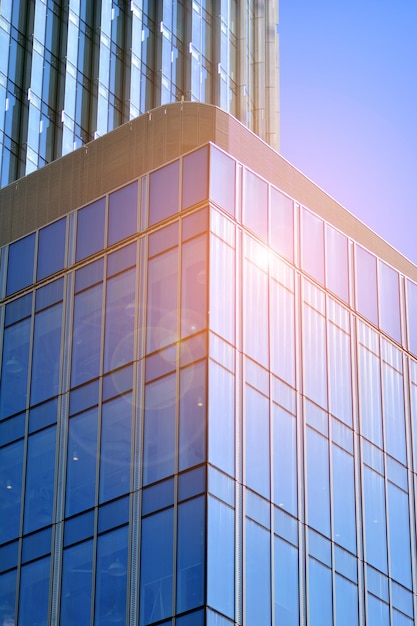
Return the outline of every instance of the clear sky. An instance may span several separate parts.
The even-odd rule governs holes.
[[[417,264],[417,0],[280,0],[281,153],[289,161],[397,249]]]

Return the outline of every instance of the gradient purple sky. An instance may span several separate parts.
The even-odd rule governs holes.
[[[417,0],[280,0],[281,153],[288,160],[393,246],[417,264]]]

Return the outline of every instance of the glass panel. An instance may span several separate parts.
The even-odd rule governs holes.
[[[173,596],[172,590],[173,560],[173,509],[169,509],[145,518],[142,520],[140,592],[139,622],[140,626],[144,626],[164,618],[171,616]]]
[[[244,462],[245,466],[246,485],[263,496],[269,499],[270,495],[270,455],[269,418],[269,402],[267,398],[248,385],[245,385],[245,399],[244,403],[245,409],[245,458]]]
[[[320,283],[324,285],[324,224],[322,220],[305,209],[302,209],[301,249],[301,254],[302,268]]]
[[[155,224],[178,212],[179,192],[179,160],[168,165],[151,173],[149,179],[149,226]]]
[[[322,313],[324,305],[324,298],[322,293],[311,284],[306,281],[304,282],[305,290],[303,312],[303,342],[304,364],[304,394],[322,407],[327,407],[327,370],[326,347],[326,334],[325,319]]]
[[[208,561],[207,572],[207,600],[208,604],[233,619],[234,615],[234,579],[235,575],[234,554],[234,510],[211,496],[208,501],[208,536],[207,557]]]
[[[189,207],[203,200],[207,199],[208,195],[208,147],[193,152],[183,158],[182,183],[182,209]]]
[[[236,165],[235,161],[225,154],[210,145],[210,199],[224,209],[231,215],[235,216],[235,189]]]
[[[273,279],[270,282],[271,318],[270,330],[271,370],[275,374],[293,386],[295,385],[295,354],[294,331],[294,295],[292,286],[284,285]],[[291,271],[291,279],[293,279],[293,275]]]
[[[280,407],[274,403],[272,406],[273,418],[273,465],[274,479],[273,483],[274,487],[273,501],[281,508],[289,512],[295,516],[297,515],[297,468],[296,445],[296,419]]]
[[[108,245],[111,245],[137,232],[138,198],[138,184],[137,181],[120,189],[109,195],[109,213],[108,236]]]
[[[23,625],[28,624],[33,624],[46,625],[48,622],[48,611],[49,605],[48,601],[50,577],[50,561],[49,557],[28,564],[23,566],[21,570],[19,610],[19,624]]]
[[[75,624],[90,624],[92,580],[92,563],[93,541],[88,541],[64,550],[63,555],[62,578],[61,604],[60,621],[60,626],[72,626]]]
[[[363,469],[364,491],[365,534],[366,562],[372,565],[383,572],[387,572],[387,544],[384,483],[384,478],[369,468],[365,466]]]
[[[143,478],[144,484],[149,484],[174,473],[175,451],[176,399],[176,376],[172,375],[147,385],[145,389],[144,443],[144,461]]]
[[[27,382],[31,321],[29,317],[5,329],[3,339],[2,369],[0,383],[0,419],[25,409],[27,396]],[[6,309],[6,321],[7,319],[7,307]]]
[[[133,360],[134,340],[136,269],[134,268],[112,278],[107,281],[106,304],[105,334],[104,353],[104,371],[115,369]]]
[[[310,557],[308,563],[308,590],[310,626],[333,626],[332,603],[332,587],[331,570],[316,560]]]
[[[0,519],[0,544],[5,543],[14,538],[19,536],[22,486],[23,444],[23,440],[0,449],[0,508],[1,512]]]
[[[408,346],[411,352],[415,355],[417,355],[417,324],[414,322],[417,318],[417,285],[407,280],[407,317],[408,339]]]
[[[16,624],[15,617],[15,607],[16,581],[17,577],[16,574],[17,570],[13,570],[1,575],[0,576],[0,623],[4,626],[13,626]]]
[[[74,302],[74,323],[71,380],[72,386],[78,385],[98,376],[100,367],[100,355],[102,312],[102,296],[103,288],[101,283],[76,295]]]
[[[378,338],[377,334],[370,328],[361,323],[358,324],[359,346],[359,393],[361,428],[362,434],[380,447],[382,447],[382,420],[380,366]]]
[[[103,249],[104,243],[105,211],[106,199],[102,198],[78,211],[77,216],[76,253],[76,261],[83,259]]]
[[[172,343],[177,340],[178,296],[178,249],[175,248],[159,256],[149,260],[148,271],[148,304],[147,327],[147,353],[152,352]]]
[[[244,339],[245,353],[259,363],[267,367],[268,363],[269,348],[268,341],[268,278],[266,273],[249,261],[245,259],[244,266],[244,302],[243,306],[244,316]]]
[[[221,469],[233,477],[234,474],[235,448],[235,426],[234,422],[235,418],[235,379],[234,375],[213,361],[209,361],[209,416],[208,420],[209,432],[209,462]]]
[[[371,254],[359,246],[356,246],[356,302],[357,310],[369,320],[376,325],[378,324],[377,286],[377,268],[375,256]]]
[[[206,430],[207,408],[206,385],[206,362],[204,361],[182,370],[180,374],[180,417],[179,440],[179,467],[180,471],[206,461]]]
[[[235,337],[235,251],[221,240],[213,235],[210,235],[210,314],[209,321],[210,329],[217,333],[231,343],[234,343]]]
[[[266,242],[267,239],[268,225],[268,187],[266,182],[248,170],[245,170],[245,190],[243,196],[243,224]]]
[[[299,626],[299,599],[298,580],[299,576],[298,567],[298,550],[280,538],[275,536],[274,541],[274,597],[275,607],[274,626]]]
[[[329,394],[330,412],[348,425],[352,426],[352,412],[351,353],[349,329],[349,314],[345,309],[337,304],[334,300],[329,298],[328,301],[328,339],[329,373],[328,379],[329,387]]]
[[[330,536],[330,500],[329,477],[329,449],[327,439],[320,435],[315,431],[308,427],[306,440],[307,446],[306,452],[307,456],[307,498],[308,524],[328,537]]]
[[[132,413],[131,394],[126,394],[103,404],[102,411],[101,445],[100,462],[100,502],[106,501],[128,492],[130,485],[131,438]]]
[[[334,444],[332,447],[332,461],[333,479],[332,483],[333,499],[333,522],[334,538],[336,542],[352,552],[356,554],[356,527],[355,504],[354,471],[354,466],[353,457]]]
[[[271,582],[270,559],[270,533],[254,522],[247,518],[246,523],[246,596],[245,598],[246,618],[245,622],[246,626],[270,626],[271,622]]]
[[[369,624],[378,624],[378,626],[390,626],[389,606],[374,596],[368,593],[367,596],[367,606],[368,612],[367,616]]]
[[[192,334],[207,327],[207,242],[207,238],[203,235],[187,242],[182,245],[182,271],[181,294],[181,338]]]
[[[399,277],[397,272],[379,260],[378,269],[378,286],[379,298],[380,328],[400,343],[401,339],[400,307],[399,284]]]
[[[95,500],[97,445],[97,432],[98,410],[94,408],[69,420],[68,450],[67,456],[66,517],[94,506]]]
[[[402,354],[393,345],[382,339],[382,379],[384,418],[385,438],[385,447],[387,452],[406,465],[406,442],[405,427],[404,398],[402,368]]]
[[[335,594],[336,616],[336,622],[337,626],[358,626],[359,621],[358,594],[357,586],[346,579],[339,575],[336,575],[335,580]]]
[[[286,258],[293,262],[294,258],[294,216],[293,201],[272,186],[270,192],[271,195],[269,241],[273,249]]]
[[[59,387],[60,363],[61,339],[62,311],[62,304],[58,304],[36,314],[35,321],[32,362],[31,400],[31,404],[37,404],[52,396],[58,395]]]
[[[56,427],[51,427],[30,436],[28,442],[25,493],[24,526],[24,532],[27,533],[52,523],[54,496],[56,440]]]
[[[202,605],[204,601],[205,579],[204,573],[205,569],[204,561],[206,548],[205,543],[205,502],[203,497],[185,502],[178,507],[177,580],[177,593],[176,598],[177,612],[182,612]]]
[[[65,261],[66,241],[66,217],[44,228],[40,229],[39,233],[37,267],[37,280],[41,280],[46,277],[64,268]]]
[[[326,285],[330,290],[347,303],[349,302],[349,271],[348,248],[348,241],[346,237],[328,225],[326,225]]]
[[[8,264],[6,290],[6,295],[9,295],[32,284],[34,271],[34,255],[36,238],[34,233],[11,244],[9,248]]]
[[[126,623],[127,587],[128,541],[128,527],[126,526],[98,537],[95,606],[95,626],[101,626],[105,624]]]
[[[411,555],[410,532],[409,513],[408,494],[399,489],[391,483],[388,483],[389,529],[390,563],[390,574],[392,578],[410,589],[412,588],[411,573]]]

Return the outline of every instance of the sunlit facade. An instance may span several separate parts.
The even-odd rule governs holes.
[[[5,185],[82,146],[141,114],[158,106],[183,100],[212,103],[234,115],[276,149],[279,145],[278,48],[278,1],[274,0],[260,3],[253,0],[100,0],[70,0],[64,3],[53,0],[1,0],[0,9],[0,187]]]
[[[160,109],[0,191],[0,357],[0,625],[106,625],[251,626],[400,626],[415,625],[417,410],[417,268],[393,250],[229,115],[209,105],[183,104]]]

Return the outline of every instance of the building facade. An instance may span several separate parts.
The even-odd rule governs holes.
[[[228,0],[110,0],[71,0],[64,2],[53,0],[2,0],[0,7],[0,186],[5,185],[66,154],[145,112],[164,104],[180,101],[199,101],[214,104],[231,113],[278,150],[279,140],[277,0],[263,2]]]
[[[75,626],[81,624],[212,626],[411,626],[416,624],[417,315],[417,268],[353,217],[230,115],[210,105],[179,103],[154,110],[0,191],[0,511],[0,624]]]

